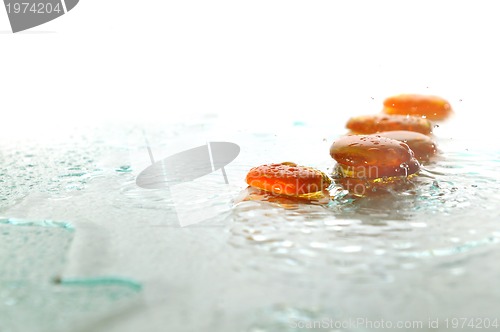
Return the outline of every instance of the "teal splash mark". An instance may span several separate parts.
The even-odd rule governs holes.
[[[90,287],[107,285],[118,286],[122,286],[130,288],[130,289],[138,292],[142,290],[142,284],[132,280],[119,277],[97,277],[95,278],[88,278],[80,279],[76,278],[55,280],[56,282],[64,286],[86,286]]]
[[[119,173],[128,173],[132,172],[133,169],[132,169],[130,165],[124,165],[120,166],[118,169],[114,170]]]
[[[73,225],[67,222],[61,222],[49,220],[36,221],[22,220],[24,219],[8,218],[4,219],[0,218],[0,224],[7,225],[19,226],[38,227],[49,227],[65,229],[72,232],[74,229]]]
[[[142,288],[141,284],[134,280],[120,277],[64,278],[62,274],[68,252],[75,234],[75,229],[70,223],[47,220],[37,221],[8,218],[0,218],[0,331],[23,331],[58,332],[74,330],[83,330],[87,327],[98,325],[100,321],[132,306],[138,298]]]

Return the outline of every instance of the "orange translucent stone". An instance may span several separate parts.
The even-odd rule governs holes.
[[[452,113],[452,109],[448,101],[440,97],[428,95],[408,94],[402,94],[400,95],[394,96],[387,98],[384,102],[384,107],[383,111],[388,114],[394,114],[416,116],[420,117],[424,116],[429,119],[434,120],[442,120],[448,117]]]
[[[432,123],[426,119],[402,115],[370,115],[354,117],[349,120],[346,125],[347,128],[358,134],[371,134],[379,132],[387,131],[404,130],[418,132],[426,135],[432,133]]]
[[[330,201],[330,196],[329,192],[325,190],[322,192],[311,196],[310,194],[302,197],[281,195],[275,195],[269,192],[250,186],[241,192],[234,200],[236,204],[241,202],[248,201],[260,201],[272,203],[287,209],[292,209],[297,208],[297,204],[305,203],[320,204],[326,204]]]
[[[300,166],[294,163],[285,162],[287,163],[268,164],[255,167],[250,170],[246,177],[246,182],[251,186],[274,194],[298,197],[304,198],[309,195],[316,193],[320,193],[330,185],[331,181],[327,175],[320,171],[310,167]]]
[[[373,135],[389,138],[400,141],[406,143],[413,152],[416,158],[421,161],[426,161],[428,160],[437,153],[436,145],[432,139],[428,136],[424,135],[420,133],[409,131],[390,131],[386,132],[381,132]]]
[[[342,137],[335,141],[330,148],[330,155],[336,160],[340,167],[343,177],[363,179],[373,179],[386,177],[407,176],[416,173],[420,168],[420,164],[415,158],[413,153],[410,149],[407,144],[393,139],[372,135],[352,135]]]

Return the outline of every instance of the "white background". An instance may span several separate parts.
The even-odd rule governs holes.
[[[384,97],[404,92],[437,94],[449,99],[458,114],[467,115],[467,134],[481,126],[496,129],[496,121],[475,124],[470,121],[486,116],[496,117],[499,108],[498,91],[500,74],[498,41],[500,32],[500,22],[495,1],[283,1],[257,0],[247,1],[81,0],[77,7],[61,18],[22,33],[12,35],[5,9],[0,9],[0,103],[2,139],[11,134],[37,135],[86,123],[190,120],[201,114],[210,113],[230,119],[235,126],[271,126],[290,120],[342,124],[350,114],[379,112]]]

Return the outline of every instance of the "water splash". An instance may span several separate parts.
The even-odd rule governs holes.
[[[355,273],[359,267],[371,269],[382,266],[390,267],[396,261],[413,266],[427,263],[421,260],[435,257],[468,255],[489,246],[495,246],[498,242],[499,219],[500,214],[495,207],[500,203],[500,177],[494,173],[498,163],[493,156],[469,152],[465,153],[452,151],[444,158],[437,158],[435,162],[427,164],[418,177],[412,178],[413,186],[399,190],[390,190],[381,194],[364,197],[351,196],[344,191],[337,190],[335,197],[329,204],[322,206],[313,206],[305,204],[296,204],[292,210],[264,202],[242,202],[233,209],[234,224],[229,228],[233,237],[230,242],[252,254],[281,253],[273,256],[284,264],[291,259],[301,262],[302,266],[323,265],[334,259],[352,263],[352,270],[346,269],[347,273]],[[481,214],[481,227],[477,229],[472,221],[476,219]],[[274,268],[272,264],[266,268]]]
[[[70,223],[45,220],[37,221],[8,218],[1,218],[0,223],[0,319],[3,331],[66,331],[76,326],[82,327],[96,322],[110,314],[131,305],[141,290],[141,285],[135,281],[123,278],[110,278],[112,277],[70,279],[61,277],[65,263],[65,259],[76,231]],[[65,312],[60,315],[55,313]]]

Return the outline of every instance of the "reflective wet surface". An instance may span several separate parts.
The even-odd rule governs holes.
[[[438,125],[434,138],[441,152],[425,165],[408,187],[359,198],[332,186],[332,199],[326,204],[287,203],[238,200],[246,187],[245,176],[250,168],[265,163],[292,161],[331,173],[335,164],[328,153],[333,139],[347,132],[341,128],[331,128],[319,122],[295,121],[271,130],[225,129],[217,117],[199,118],[191,124],[173,123],[154,126],[120,125],[76,131],[70,136],[62,135],[49,142],[39,142],[19,136],[15,141],[1,142],[0,163],[0,229],[2,237],[0,255],[0,317],[6,331],[27,331],[38,325],[42,331],[64,331],[75,324],[88,331],[136,331],[146,324],[151,330],[186,331],[296,331],[301,323],[323,320],[345,321],[360,318],[397,321],[422,321],[426,331],[429,320],[466,317],[497,318],[500,293],[495,286],[500,273],[496,263],[500,257],[500,177],[498,170],[500,151],[479,137],[471,140],[461,134],[463,122],[460,118]],[[225,168],[229,185],[220,170],[194,180],[161,189],[144,189],[136,185],[136,177],[151,164],[148,147],[156,161],[201,145],[208,141],[228,141],[240,145],[241,154]],[[348,331],[376,330],[368,325],[352,325],[315,330]],[[448,330],[443,322],[436,330]],[[20,319],[33,314],[32,319]]]

